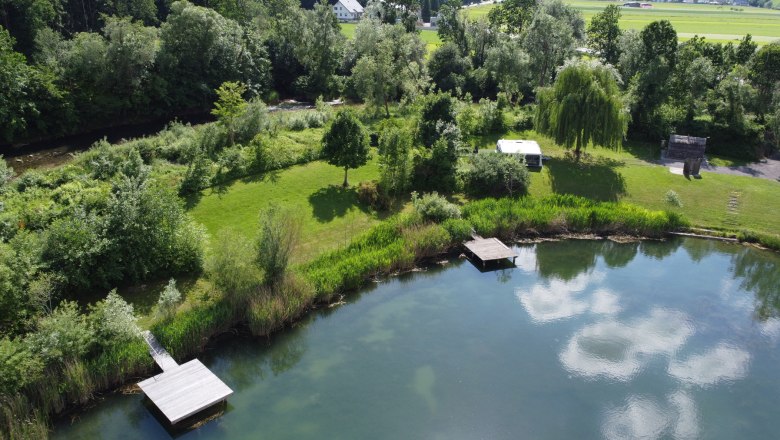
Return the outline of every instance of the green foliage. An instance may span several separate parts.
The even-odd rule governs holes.
[[[673,190],[669,189],[664,196],[665,202],[673,206],[680,207],[684,206],[680,198],[678,193]]]
[[[522,92],[529,89],[531,76],[529,55],[524,51],[522,41],[516,38],[507,37],[499,39],[498,43],[487,50],[487,56],[485,62],[485,67],[492,76],[497,81],[499,89],[509,95],[510,99],[514,102],[519,101],[522,97]]]
[[[415,212],[427,221],[441,222],[448,219],[459,218],[461,214],[460,210],[457,206],[435,192],[424,194],[420,197],[416,192],[412,192],[412,202]]]
[[[553,87],[540,90],[538,94],[538,104],[536,120],[536,126],[539,131],[553,136],[556,142],[564,145],[568,148],[575,147],[575,154],[579,160],[581,149],[591,143],[612,148],[619,148],[627,126],[627,116],[618,86],[614,69],[596,62],[574,62],[568,64],[560,71]]]
[[[368,136],[362,124],[351,111],[340,111],[324,135],[322,141],[323,147],[322,154],[329,164],[345,168],[343,187],[348,186],[347,175],[348,168],[356,168],[366,164],[370,156]]]
[[[39,272],[41,264],[40,257],[40,238],[35,234],[22,231],[7,242],[0,242],[0,332],[5,335],[12,335],[16,333],[35,317],[37,311],[35,305],[30,298],[28,288]]]
[[[471,63],[468,57],[461,55],[461,49],[454,43],[448,42],[439,47],[432,53],[428,63],[428,69],[432,80],[440,91],[460,95],[464,89],[466,84],[468,74],[471,69]]]
[[[41,358],[29,350],[28,346],[20,340],[13,340],[3,337],[0,341],[0,395],[11,396],[26,386],[39,380],[43,377],[44,365]]]
[[[212,335],[225,331],[234,325],[237,313],[237,306],[244,307],[243,301],[235,304],[228,301],[211,299],[199,302],[190,307],[178,312],[173,318],[155,323],[150,330],[156,336],[158,340],[175,358],[180,360],[196,352],[201,351]]]
[[[211,110],[211,114],[217,117],[218,120],[228,132],[231,146],[235,144],[235,139],[236,123],[238,119],[245,111],[247,104],[243,97],[247,90],[246,86],[242,83],[238,82],[224,82],[216,91],[218,99],[214,104],[214,108]]]
[[[418,124],[418,136],[423,145],[431,148],[438,137],[438,131],[437,127],[440,122],[447,123],[451,123],[455,122],[455,111],[454,113],[455,102],[449,94],[441,93],[428,95],[422,98],[422,107],[420,113],[420,118]]]
[[[116,289],[113,289],[104,300],[98,302],[90,308],[89,320],[95,333],[96,342],[102,346],[111,346],[126,343],[131,340],[140,336],[140,329],[137,324],[137,318],[134,314],[134,307],[126,302],[123,298],[116,293]]]
[[[503,112],[497,102],[484,98],[479,101],[477,132],[484,135],[497,134],[505,133],[507,126]]]
[[[755,85],[758,92],[758,110],[761,112],[767,112],[772,101],[773,93],[778,87],[777,85],[780,80],[780,43],[774,42],[764,46],[755,53],[750,68],[750,79]]]
[[[388,123],[383,126],[379,136],[379,147],[381,174],[381,186],[388,192],[397,196],[403,193],[409,186],[411,174],[411,152],[413,145],[413,136],[409,129],[398,124]]]
[[[288,208],[283,208],[273,205],[260,213],[260,219],[258,236],[256,242],[256,261],[259,267],[263,270],[266,283],[272,284],[282,279],[287,269],[291,255],[298,241],[300,235],[301,223],[296,213]]]
[[[617,65],[620,55],[620,51],[618,43],[621,35],[621,31],[619,26],[619,22],[621,15],[620,8],[616,5],[607,5],[605,9],[594,16],[588,26],[587,30],[589,46],[596,51],[601,60],[607,64]]]
[[[12,167],[8,166],[2,155],[0,155],[0,194],[4,190],[6,186],[14,176],[14,172]]]
[[[546,86],[553,78],[557,67],[561,65],[574,54],[575,44],[582,36],[584,23],[579,13],[559,0],[549,0],[542,3],[529,23],[528,28],[523,37],[523,45],[530,58],[531,69],[535,74],[535,85],[542,87]]]
[[[247,313],[249,326],[253,334],[258,336],[267,335],[281,327],[285,324],[292,321],[304,312],[313,301],[316,294],[313,286],[305,279],[294,274],[288,274],[272,286],[264,286],[258,295],[249,302]]]
[[[414,160],[414,188],[428,190],[453,191],[456,186],[456,179],[455,175],[459,153],[465,148],[459,128],[454,123],[446,123],[439,121],[437,125],[436,140],[431,149],[418,150]]]
[[[358,24],[355,37],[347,53],[347,63],[354,64],[352,68],[352,82],[358,95],[375,110],[384,107],[386,116],[389,117],[389,103],[403,96],[415,96],[421,89],[425,80],[424,64],[425,48],[417,33],[407,33],[401,25],[382,24],[375,20],[365,19]]]
[[[642,49],[642,53],[645,60],[651,60],[657,58],[663,58],[673,69],[676,62],[676,57],[678,42],[677,34],[674,28],[668,20],[655,21],[647,25],[640,33],[640,37],[643,44]]]
[[[254,292],[262,284],[262,274],[254,262],[256,254],[253,244],[244,237],[229,229],[225,229],[219,232],[212,242],[212,248],[207,260],[206,271],[210,280],[228,296],[233,302],[238,303]]]
[[[485,154],[478,154],[470,158],[470,165],[463,174],[464,190],[469,193],[478,196],[507,194],[511,195],[526,193],[530,182],[530,177],[523,158],[518,156],[500,153],[489,153]]]
[[[325,2],[317,2],[312,10],[303,11],[302,16],[299,21],[292,23],[298,27],[291,30],[294,34],[294,40],[293,52],[296,59],[304,68],[305,73],[296,80],[296,88],[311,100],[321,95],[328,97],[337,95],[341,87],[341,81],[337,74],[340,62],[340,56],[344,48],[345,38],[341,33],[338,21],[330,6]]]
[[[384,211],[389,209],[391,200],[384,186],[375,181],[370,181],[368,182],[360,182],[357,189],[358,200],[359,200],[361,204],[368,206],[378,211]]]
[[[438,13],[439,17],[437,24],[437,33],[440,39],[444,42],[451,42],[456,44],[462,53],[466,52],[468,44],[466,34],[466,21],[461,13],[462,1],[458,0],[448,0],[440,4]]]
[[[89,324],[85,316],[79,313],[78,308],[75,302],[63,301],[53,312],[52,314],[39,319],[36,330],[26,336],[25,341],[30,347],[32,352],[48,363],[77,359],[86,354],[91,348],[95,340],[95,333]]]
[[[491,24],[494,28],[505,30],[510,34],[520,34],[531,20],[539,4],[534,0],[507,0],[502,2],[490,10],[488,17]]]
[[[182,299],[181,293],[176,286],[176,279],[171,278],[162,292],[161,292],[157,302],[157,311],[163,316],[171,316]]]
[[[192,156],[178,190],[180,196],[184,196],[194,194],[209,186],[211,179],[211,164],[206,154],[199,150]]]

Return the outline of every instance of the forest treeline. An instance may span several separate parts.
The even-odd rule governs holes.
[[[629,136],[660,140],[675,131],[711,138],[712,151],[742,157],[758,157],[777,143],[780,69],[780,44],[774,42],[759,49],[749,35],[736,44],[711,43],[700,36],[680,44],[674,29],[668,21],[653,22],[641,31],[622,31],[618,25],[621,10],[613,4],[596,16],[588,27],[579,12],[559,1],[509,0],[493,8],[485,20],[470,20],[461,12],[461,0],[446,2],[407,0],[369,3],[351,42],[342,34],[337,19],[325,2],[304,10],[295,0],[206,1],[197,2],[24,0],[4,2],[0,9],[0,142],[10,143],[41,137],[49,137],[190,111],[207,112],[215,98],[214,90],[228,80],[246,84],[245,97],[274,100],[280,97],[325,98],[343,96],[381,107],[437,89],[465,99],[496,98],[501,92],[513,103],[534,103],[537,88],[549,85],[566,60],[576,56],[596,57],[614,67],[631,114]],[[444,43],[429,54],[415,27],[419,15],[439,14],[438,33]]]

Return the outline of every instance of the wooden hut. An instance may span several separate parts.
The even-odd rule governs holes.
[[[671,159],[687,160],[688,159],[703,159],[706,147],[707,138],[704,138],[671,134],[669,140],[667,150],[665,157]]]

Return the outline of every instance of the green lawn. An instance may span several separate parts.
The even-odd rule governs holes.
[[[671,209],[680,212],[696,226],[732,229],[747,229],[776,235],[780,229],[780,220],[773,209],[767,208],[780,206],[780,182],[744,176],[723,175],[704,172],[701,179],[689,179],[672,173],[665,167],[652,164],[647,161],[658,156],[655,145],[636,143],[629,143],[620,151],[592,147],[584,150],[593,157],[584,165],[578,165],[564,158],[565,149],[554,144],[550,139],[532,132],[506,134],[506,138],[528,138],[538,140],[545,154],[552,157],[540,172],[532,172],[530,194],[539,196],[555,193],[566,193],[579,195],[597,200],[630,202],[650,209]],[[681,208],[673,207],[666,202],[664,196],[669,189],[677,192],[683,204]],[[733,196],[737,201],[737,210],[728,211],[728,203]],[[492,139],[483,144],[483,148],[493,148]]]
[[[213,240],[217,232],[225,228],[231,228],[251,239],[255,234],[260,210],[273,203],[296,209],[302,221],[301,242],[296,252],[296,261],[310,258],[323,251],[341,246],[349,242],[352,237],[380,221],[382,217],[366,209],[358,203],[356,189],[343,189],[340,184],[343,180],[343,170],[318,161],[249,179],[238,180],[226,187],[206,190],[201,198],[190,211],[195,220],[203,224]],[[365,166],[349,172],[349,182],[354,185],[361,181],[376,179],[379,173],[375,158]]]
[[[736,41],[749,32],[757,43],[762,44],[780,39],[780,11],[748,7],[739,7],[696,4],[664,3],[653,3],[653,9],[621,8],[622,15],[620,25],[622,29],[641,29],[653,21],[667,19],[673,24],[681,40],[686,40],[696,35],[705,36],[709,40],[717,42]],[[569,4],[580,10],[588,24],[595,14],[601,11],[609,4],[622,5],[623,2],[613,2],[597,0],[564,0]],[[474,18],[485,17],[493,5],[465,8],[467,16]]]

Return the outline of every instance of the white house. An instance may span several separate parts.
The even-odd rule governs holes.
[[[510,140],[502,139],[497,142],[496,150],[500,153],[524,155],[527,167],[542,167],[542,153],[539,145],[536,141],[530,140]]]
[[[341,21],[355,21],[359,20],[363,13],[364,9],[357,0],[338,0],[332,7],[337,19]]]

